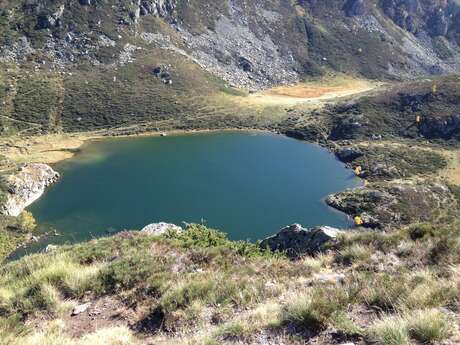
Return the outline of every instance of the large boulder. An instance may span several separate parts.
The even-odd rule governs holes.
[[[326,244],[335,244],[337,236],[342,232],[338,229],[327,226],[324,226],[307,229],[298,224],[293,224],[282,229],[275,235],[267,238],[260,243],[260,248],[268,248],[273,251],[285,252],[289,257],[294,258],[307,254],[314,254],[323,250],[324,250]]]
[[[420,134],[427,138],[434,139],[439,138],[443,139],[460,138],[460,114],[447,117],[427,117],[421,122],[419,126],[419,130]]]
[[[38,199],[44,192],[47,187],[58,180],[59,176],[59,173],[53,170],[49,165],[34,163],[24,165],[17,173],[6,177],[5,184],[7,188],[7,195],[2,205],[0,205],[0,213],[11,216],[17,216],[28,206]]]
[[[248,72],[252,72],[253,70],[253,66],[251,62],[246,58],[244,57],[240,57],[238,61],[238,65],[243,71]]]
[[[64,13],[65,7],[64,5],[61,5],[54,13],[50,14],[42,14],[37,17],[37,23],[35,28],[38,30],[47,29],[51,29],[55,27],[59,27],[60,26],[62,17]]]
[[[362,156],[363,156],[363,154],[360,150],[356,148],[349,147],[347,148],[339,149],[336,153],[337,158],[341,161],[345,163],[349,163]]]
[[[164,223],[165,222],[161,222],[159,223],[153,223],[146,226],[141,230],[141,233],[147,234],[153,236],[159,236],[164,234],[168,232],[169,231],[180,231],[184,230],[180,227],[174,224]]]

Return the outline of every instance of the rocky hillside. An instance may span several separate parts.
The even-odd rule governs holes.
[[[426,78],[422,80],[402,82],[359,98],[331,103],[316,113],[315,121],[305,120],[291,112],[291,117],[281,124],[280,128],[289,135],[301,139],[339,142],[345,140],[367,140],[378,141],[384,139],[390,140],[407,139],[418,139],[425,138],[443,145],[457,145],[460,134],[460,78],[456,76]]]
[[[460,71],[459,28],[459,5],[457,0],[441,1],[416,0],[382,1],[337,0],[315,1],[273,1],[237,0],[233,1],[169,0],[130,1],[126,0],[23,0],[0,2],[0,124],[2,134],[35,134],[60,131],[73,132],[117,127],[132,130],[133,123],[141,131],[174,128],[211,128],[260,126],[260,119],[265,116],[260,109],[242,107],[231,96],[245,96],[241,89],[258,90],[281,84],[288,84],[308,78],[340,73],[378,79],[403,79],[435,74],[455,73]],[[267,113],[274,114],[283,111],[272,107]],[[245,114],[243,120],[235,114]]]
[[[226,1],[136,0],[57,0],[22,0],[18,1],[3,1],[0,7],[0,56],[2,61],[31,62],[48,65],[53,69],[74,67],[84,63],[112,66],[122,65],[135,58],[137,50],[163,50],[174,53],[233,84],[255,88],[296,81],[307,75],[316,75],[332,71],[354,72],[370,77],[401,77],[459,71],[460,17],[460,6],[457,0],[333,0],[267,1],[245,0]]]

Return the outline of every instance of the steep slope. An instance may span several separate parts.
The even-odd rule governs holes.
[[[208,2],[199,0],[187,1],[170,0],[142,1],[113,0],[97,1],[86,0],[72,1],[23,0],[19,2],[3,2],[0,9],[1,55],[6,60],[49,60],[54,67],[87,61],[93,64],[125,63],[138,46],[153,49],[169,50],[239,86],[264,87],[279,83],[296,81],[306,75],[315,75],[331,71],[355,72],[370,77],[407,76],[417,74],[452,72],[459,69],[459,25],[460,7],[457,1],[420,0],[400,0],[364,1],[360,0],[292,1],[253,1],[245,0]]]
[[[373,77],[450,72],[458,69],[459,19],[460,7],[456,1],[420,0],[399,0],[371,1],[353,0],[301,1],[297,2],[279,1],[262,2],[245,0],[208,2],[199,0],[135,1],[65,1],[29,0],[17,2],[3,2],[0,17],[2,55],[4,59],[15,60],[49,58],[55,65],[84,62],[109,64],[132,53],[136,42],[143,41],[153,48],[171,50],[188,58],[236,85],[259,87],[294,81],[306,75],[320,74],[329,70],[361,73]]]
[[[27,257],[0,267],[0,343],[7,345],[108,344],[201,344],[301,344],[338,345],[347,343],[393,345],[458,344],[460,337],[458,326],[460,281],[459,272],[460,257],[458,248],[459,223],[449,222],[435,224],[419,224],[389,233],[355,231],[342,234],[326,251],[314,257],[308,255],[292,260],[281,254],[267,252],[252,244],[228,241],[223,234],[194,224],[181,233],[171,231],[160,237],[140,232],[127,232],[77,245],[52,249],[47,253]]]
[[[314,77],[340,73],[378,79],[397,79],[459,71],[459,6],[457,1],[359,1],[355,0],[299,1],[176,1],[83,0],[79,1],[22,0],[18,1],[3,1],[0,5],[0,110],[3,134],[29,134],[62,131],[68,132],[137,126],[129,132],[160,129],[243,127],[257,126],[268,113],[286,115],[282,107],[249,107],[240,100],[248,94],[234,88],[262,89],[281,84],[289,84]],[[264,125],[272,123],[272,119],[263,119]]]

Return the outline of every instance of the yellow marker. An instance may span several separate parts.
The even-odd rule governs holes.
[[[360,166],[356,166],[358,167],[355,167],[354,171],[357,176],[360,176],[362,172],[362,167]]]
[[[362,225],[364,223],[362,218],[360,217],[362,216],[355,216],[354,219],[355,225],[358,226]]]
[[[436,93],[437,91],[437,86],[435,83],[432,87],[432,93]]]

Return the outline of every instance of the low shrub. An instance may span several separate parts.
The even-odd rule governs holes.
[[[177,285],[169,286],[159,301],[166,313],[170,313],[178,309],[184,309],[197,301],[204,305],[224,306],[229,304],[236,306],[246,306],[257,301],[262,297],[264,289],[263,282],[256,280],[252,281],[242,277],[234,277],[223,274],[215,274],[211,275],[208,274],[204,275],[195,275]]]
[[[419,341],[425,343],[430,343],[447,339],[450,335],[452,329],[451,322],[445,314],[435,309],[429,310],[420,310],[410,315],[408,321],[408,327],[410,336]]]
[[[405,299],[409,292],[410,288],[404,276],[394,276],[384,273],[385,274],[375,275],[371,277],[365,276],[361,276],[359,279],[363,289],[360,294],[365,303],[372,307],[374,307],[386,311],[390,311],[395,309],[401,300]]]
[[[229,339],[237,339],[243,336],[244,334],[244,328],[242,324],[238,322],[231,322],[220,327],[216,333],[215,336],[217,338],[221,338],[226,340]]]
[[[275,255],[268,250],[261,249],[257,244],[250,243],[246,241],[232,241],[227,238],[226,234],[217,230],[211,229],[199,224],[189,224],[185,231],[179,232],[173,231],[166,234],[165,237],[168,242],[184,248],[225,248],[230,250],[239,256],[252,257],[260,256],[269,257]]]
[[[408,233],[411,239],[415,241],[415,240],[424,239],[428,237],[433,237],[435,234],[436,230],[433,224],[417,224],[412,226],[408,228]]]
[[[280,314],[280,325],[291,324],[300,329],[314,331],[318,331],[324,329],[329,323],[333,323],[334,317],[343,310],[348,303],[350,298],[344,289],[338,288],[317,287],[307,294],[292,301],[283,308]]]
[[[409,335],[406,323],[404,319],[398,316],[385,316],[379,320],[370,327],[367,332],[369,338],[379,344],[384,345],[405,345],[409,344]]]
[[[338,312],[333,319],[333,324],[336,329],[342,333],[347,337],[360,336],[364,334],[364,330],[360,327],[355,324],[345,312]]]
[[[356,243],[350,246],[340,250],[337,256],[337,261],[343,264],[348,265],[355,263],[364,262],[368,262],[371,258],[374,251],[372,247]]]
[[[139,254],[125,257],[115,260],[104,267],[99,273],[98,278],[99,287],[97,289],[99,293],[114,293],[118,291],[129,290],[148,281],[154,280],[154,277],[161,276],[163,281],[165,279],[164,274],[170,271],[170,264],[167,258],[163,258],[158,256],[153,256],[140,252]],[[168,276],[172,275],[171,272]]]

